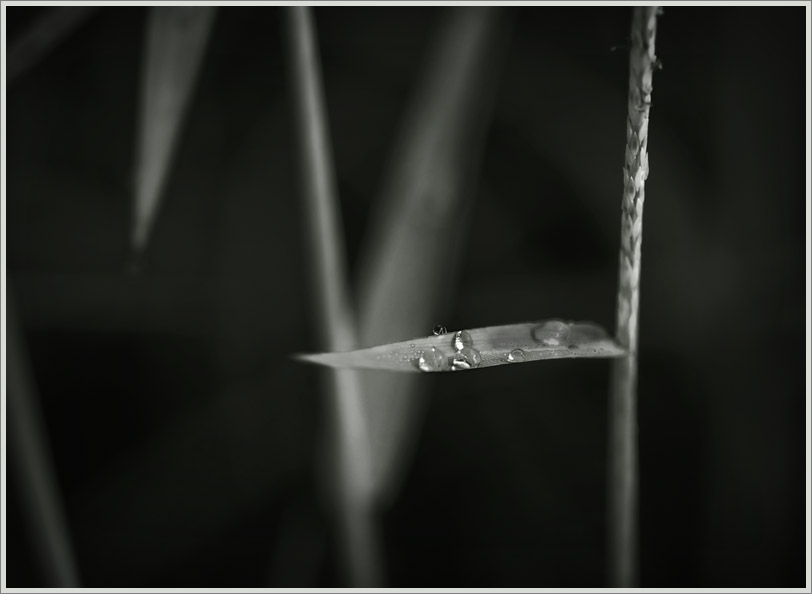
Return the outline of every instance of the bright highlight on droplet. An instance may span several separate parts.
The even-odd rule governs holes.
[[[454,342],[453,344],[456,351],[459,351],[466,347],[470,347],[473,346],[473,340],[469,332],[463,330],[455,333]]]
[[[480,366],[482,360],[480,352],[471,347],[465,347],[454,354],[451,364],[451,369],[455,371],[472,369]]]
[[[526,355],[522,349],[517,348],[512,350],[509,354],[507,358],[508,362],[524,362],[526,359]]]
[[[558,320],[550,320],[533,328],[532,333],[533,338],[539,343],[545,346],[562,346],[566,341],[570,333],[568,325]]]
[[[448,363],[444,355],[433,346],[431,350],[421,354],[418,360],[418,368],[424,372],[432,372],[443,371],[448,368]]]

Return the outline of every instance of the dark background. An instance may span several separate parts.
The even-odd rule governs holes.
[[[281,11],[271,8],[220,8],[166,193],[140,275],[127,274],[137,104],[146,9],[104,7],[42,63],[9,86],[7,98],[7,274],[19,306],[84,586],[341,586],[314,470],[322,414],[317,369],[290,361],[289,354],[314,349],[281,29]],[[660,17],[656,49],[664,68],[655,74],[643,253],[640,378],[641,576],[644,587],[802,587],[805,574],[805,157],[805,25],[803,8],[674,8]],[[625,122],[630,8],[515,8],[512,40],[502,71],[461,273],[443,322],[452,329],[553,317],[588,319],[613,328]],[[421,437],[401,494],[384,516],[389,586],[601,586],[604,580],[607,361],[569,360],[434,377]],[[316,8],[318,30],[351,273],[396,129],[427,56],[427,43],[446,8]],[[15,450],[8,450],[8,586],[42,585],[15,483]],[[10,45],[42,9],[11,7],[7,13]]]

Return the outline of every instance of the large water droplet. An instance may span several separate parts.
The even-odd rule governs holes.
[[[534,339],[541,344],[545,346],[560,346],[566,341],[569,336],[569,329],[568,325],[560,321],[555,320],[551,320],[537,326],[533,329],[532,334]]]
[[[441,324],[439,324],[434,327],[433,332],[434,335],[442,335],[447,333],[447,330],[445,326]]]
[[[456,332],[454,338],[454,342],[453,344],[456,351],[461,351],[464,347],[473,347],[473,340],[469,332],[464,330]]]
[[[452,370],[465,370],[479,367],[481,363],[481,354],[475,349],[471,347],[465,347],[454,355],[451,366]]]
[[[507,358],[509,362],[525,362],[526,358],[525,352],[521,349],[517,348],[512,350],[509,354]]]
[[[441,371],[448,368],[448,364],[444,355],[432,347],[431,350],[424,353],[418,358],[418,367],[421,371],[428,372],[432,372]]]

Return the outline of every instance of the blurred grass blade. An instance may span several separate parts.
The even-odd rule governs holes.
[[[310,251],[314,305],[321,343],[330,349],[353,349],[356,344],[355,324],[350,306],[341,222],[333,166],[318,50],[310,8],[297,5],[286,10],[295,123],[300,152],[301,180],[307,224],[307,238]],[[328,415],[328,455],[336,456],[336,487],[339,500],[338,517],[344,566],[353,587],[378,587],[382,578],[370,497],[370,449],[358,375],[350,370],[330,371],[327,377]]]
[[[20,321],[13,296],[10,290],[7,295],[7,356],[8,384],[7,388],[9,424],[9,445],[17,460],[17,481],[21,502],[31,530],[30,540],[35,548],[47,587],[80,588],[78,573],[68,532],[65,516],[48,444],[46,429],[41,415],[38,397]]]
[[[33,68],[61,43],[88,21],[90,17],[98,11],[98,7],[92,6],[72,6],[64,7],[50,8],[27,29],[15,43],[8,48],[6,77],[8,85],[13,83],[29,70]]]
[[[617,307],[617,340],[628,352],[627,356],[617,359],[613,364],[609,414],[609,483],[608,487],[609,519],[608,553],[610,582],[611,587],[631,588],[637,586],[638,576],[637,521],[638,503],[637,387],[639,296],[643,210],[645,195],[645,181],[648,175],[648,136],[653,74],[655,62],[655,43],[658,7],[634,7],[631,27],[628,108],[621,223],[621,237]]]
[[[147,243],[169,172],[183,120],[201,64],[216,12],[216,6],[157,6],[151,8],[147,23],[146,45],[143,66],[139,129],[137,136],[134,215],[132,231],[132,242],[136,253],[141,252]]]
[[[362,250],[359,281],[360,338],[363,345],[383,344],[419,334],[434,326],[454,304],[431,296],[449,295],[458,265],[485,137],[489,127],[499,67],[507,45],[508,19],[499,9],[488,7],[454,7],[447,10],[428,55],[429,63],[405,117],[382,191],[368,226],[370,231]],[[394,493],[413,442],[421,405],[419,377],[369,373],[363,374],[365,409],[374,422],[370,425],[376,488],[383,498]]]
[[[327,353],[299,356],[300,360],[334,367],[359,368],[407,372],[430,371],[450,371],[474,368],[482,368],[550,359],[608,357],[619,357],[626,351],[612,340],[602,328],[591,323],[550,320],[545,322],[534,322],[472,329],[435,336],[416,338],[411,340],[343,353]]]

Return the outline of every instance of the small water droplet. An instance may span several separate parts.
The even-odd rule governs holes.
[[[507,358],[509,362],[524,362],[526,358],[525,352],[521,349],[517,348],[512,350],[509,354]]]
[[[455,333],[454,339],[454,347],[456,351],[460,351],[464,348],[473,346],[473,340],[469,332],[463,330]]]
[[[415,344],[413,342],[411,345],[410,343],[410,348],[415,348]]]
[[[441,324],[439,324],[435,326],[433,330],[433,334],[439,336],[447,333],[447,330],[445,326]]]
[[[554,320],[550,320],[534,328],[532,332],[533,337],[536,341],[545,346],[560,346],[569,336],[569,329],[568,325],[560,321]]]
[[[448,363],[444,355],[432,347],[431,350],[421,355],[418,359],[418,367],[421,371],[428,372],[433,372],[440,371],[447,369]]]
[[[479,367],[481,363],[481,354],[475,349],[471,347],[464,347],[455,354],[452,361],[451,367],[453,371],[471,369]]]

